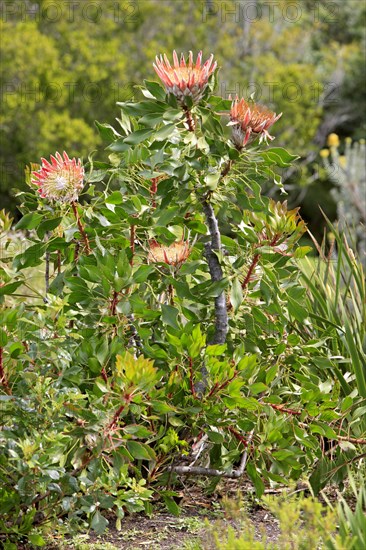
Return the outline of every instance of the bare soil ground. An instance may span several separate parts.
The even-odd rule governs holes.
[[[206,496],[202,489],[193,485],[187,487],[182,491],[179,504],[181,511],[179,518],[164,511],[157,512],[150,518],[143,514],[138,514],[124,517],[121,530],[115,529],[115,521],[113,517],[108,518],[110,522],[108,529],[102,536],[97,536],[91,531],[87,534],[79,535],[68,541],[64,538],[60,540],[55,539],[53,544],[47,546],[47,550],[113,550],[117,549],[126,550],[144,549],[149,550],[180,550],[194,546],[195,541],[204,543],[205,550],[211,548],[210,539],[210,525],[215,525],[220,521],[224,527],[230,525],[235,528],[239,526],[239,519],[227,519],[222,504],[223,498],[238,498],[238,485],[233,482],[226,482],[223,486],[211,496]],[[247,515],[254,527],[256,540],[261,540],[265,535],[267,542],[276,542],[280,533],[278,522],[269,512],[256,504],[251,492],[247,492],[242,485],[240,491]]]

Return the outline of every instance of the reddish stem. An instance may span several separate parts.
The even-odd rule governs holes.
[[[195,130],[195,126],[190,110],[186,107],[184,110],[186,117],[187,122],[189,130],[189,131],[194,132]]]
[[[253,272],[260,258],[260,254],[258,253],[256,254],[255,254],[253,258],[247,274],[242,284],[242,289],[245,289],[249,282]],[[277,243],[279,236],[275,235],[273,239],[269,244],[269,246],[273,247]]]
[[[276,242],[277,243],[279,236],[277,235],[275,235],[273,239],[269,245],[270,246],[275,246]]]
[[[253,258],[247,274],[242,284],[242,289],[245,289],[249,282],[253,272],[259,260],[260,256],[260,255],[258,252]]]
[[[237,370],[232,377],[228,379],[220,385],[217,383],[215,384],[211,390],[208,395],[208,397],[210,397],[215,393],[220,391],[226,387],[227,387],[230,382],[231,382],[238,374]]]
[[[8,395],[11,395],[12,393],[11,389],[8,382],[4,369],[3,362],[3,347],[0,347],[0,383],[3,387],[5,391]]]
[[[152,207],[156,209],[156,205],[155,196],[157,192],[159,178],[157,176],[156,178],[152,178],[151,183],[150,193],[152,198]]]
[[[79,257],[80,243],[78,242],[75,243],[74,259],[75,265],[78,261]]]
[[[222,178],[226,176],[229,172],[232,166],[233,162],[232,160],[229,160],[224,168],[221,173],[221,176]]]
[[[174,306],[174,289],[172,284],[170,283],[168,286],[168,293],[170,304],[170,305]]]
[[[228,429],[236,438],[237,439],[242,443],[244,447],[248,447],[248,443],[246,439],[236,430],[233,427],[229,426]]]
[[[105,369],[104,365],[101,371],[101,376],[105,383],[106,382],[107,384],[108,380],[108,379]]]
[[[119,295],[118,291],[114,290],[112,300],[111,299],[110,312],[111,316],[115,316],[116,314],[116,309],[118,302],[118,295]]]
[[[78,227],[79,231],[81,234],[83,238],[85,245],[86,253],[88,256],[91,252],[91,250],[89,240],[82,223],[78,212],[77,205],[75,201],[74,200],[71,204],[75,217]]]
[[[278,404],[274,404],[268,403],[272,408],[281,412],[287,413],[289,414],[298,416],[301,415],[301,411],[294,411],[296,410],[286,408],[282,405]]]
[[[126,402],[119,407],[115,413],[112,420],[108,426],[106,431],[108,432],[117,425],[118,420],[121,414],[125,408],[129,403],[131,399],[131,395],[127,394],[129,395],[124,396]]]

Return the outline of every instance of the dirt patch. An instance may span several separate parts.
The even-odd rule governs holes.
[[[187,510],[183,509],[180,517],[176,517],[169,514],[160,513],[151,518],[139,515],[127,518],[123,521],[121,530],[117,532],[111,520],[108,530],[101,537],[91,533],[77,536],[72,539],[49,545],[46,550],[66,549],[75,550],[112,550],[116,549],[127,550],[143,549],[150,550],[182,550],[185,546],[194,548],[193,542],[203,543],[205,549],[211,548],[209,530],[208,524],[215,525],[221,514],[204,510]],[[267,541],[276,542],[280,533],[277,520],[273,516],[263,509],[259,509],[248,516],[253,524],[255,531],[255,538],[260,541],[265,533]],[[234,520],[221,517],[219,521],[221,526],[226,528],[230,525],[238,530],[239,526]],[[213,544],[212,548],[217,548]]]
[[[144,549],[149,550],[195,550],[199,548],[199,543],[203,544],[205,550],[217,548],[212,542],[211,527],[216,526],[225,531],[229,525],[240,532],[240,518],[234,520],[236,511],[229,513],[230,519],[224,513],[222,503],[224,497],[234,498],[238,496],[238,485],[225,484],[225,486],[216,491],[214,495],[206,496],[201,488],[195,486],[187,487],[181,494],[180,504],[181,512],[179,517],[161,511],[156,513],[150,518],[140,514],[125,517],[120,530],[115,529],[115,520],[113,516],[108,517],[110,523],[105,533],[101,536],[97,536],[91,530],[88,534],[78,535],[72,539],[59,541],[55,540],[53,544],[47,546],[47,550],[113,550],[117,549],[126,550]],[[253,526],[256,540],[261,540],[265,537],[268,542],[276,542],[280,534],[278,521],[266,510],[256,504],[251,494],[245,492],[243,486],[241,492],[247,516]]]

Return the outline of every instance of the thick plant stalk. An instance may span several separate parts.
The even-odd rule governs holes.
[[[244,452],[242,456],[239,468],[230,472],[218,470],[218,469],[209,468],[197,466],[190,465],[186,466],[179,465],[170,467],[169,470],[178,474],[184,475],[211,476],[218,476],[231,479],[237,479],[241,477],[244,473],[246,466],[248,458],[248,448],[252,441],[254,433],[253,429],[248,436],[247,447]]]
[[[77,205],[75,201],[74,200],[71,204],[73,211],[77,224],[79,231],[81,234],[84,241],[86,254],[88,255],[92,252],[91,251],[89,240],[82,223],[78,212]]]
[[[195,130],[195,125],[191,112],[188,108],[184,108],[185,116],[186,114],[186,119],[189,131],[194,132]]]
[[[206,217],[208,229],[210,234],[211,242],[205,245],[205,253],[208,263],[211,278],[213,282],[220,282],[223,278],[223,272],[216,252],[221,252],[221,237],[217,220],[211,203],[206,198],[202,204],[204,213]],[[215,331],[212,339],[208,344],[221,344],[225,343],[228,330],[228,318],[225,292],[223,290],[220,295],[215,298]]]

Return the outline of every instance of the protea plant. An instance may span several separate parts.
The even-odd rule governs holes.
[[[258,104],[247,102],[244,98],[240,99],[237,97],[233,100],[230,112],[230,120],[229,125],[232,126],[232,140],[234,144],[238,149],[242,149],[246,145],[259,137],[259,142],[275,139],[268,132],[269,128],[282,116],[282,112],[278,115],[266,107]]]
[[[190,251],[189,242],[183,240],[175,242],[169,245],[159,244],[155,239],[149,241],[148,263],[164,263],[169,265],[178,266],[185,262],[189,255]]]
[[[42,198],[46,198],[52,201],[67,203],[72,203],[77,200],[80,193],[84,185],[84,169],[80,159],[70,159],[66,152],[63,152],[63,157],[60,153],[56,152],[55,156],[51,155],[50,162],[43,158],[40,170],[32,171],[31,176],[31,183],[38,186],[38,191]]]
[[[195,64],[193,60],[193,52],[189,52],[188,62],[187,63],[182,52],[179,62],[177,51],[173,51],[173,65],[172,67],[166,55],[157,57],[153,65],[156,72],[163,83],[167,92],[174,95],[182,106],[186,106],[186,98],[189,97],[193,104],[199,103],[207,86],[210,75],[214,72],[218,63],[213,61],[213,54],[202,65],[202,51],[199,52]]]

